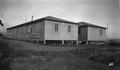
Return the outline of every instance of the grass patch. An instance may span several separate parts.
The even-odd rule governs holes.
[[[89,46],[75,47],[68,47],[58,46],[60,47],[42,45],[26,43],[27,42],[14,41],[10,40],[6,40],[3,42],[7,43],[6,45],[12,49],[12,55],[9,57],[12,58],[11,61],[10,60],[12,70],[103,70],[107,68],[109,69],[108,65],[107,65],[103,63],[98,62],[90,60],[89,58],[94,56],[98,55],[101,57],[97,57],[101,59],[104,57],[100,55],[102,54],[106,54],[106,56],[111,56],[111,54],[115,54],[119,53],[119,48],[101,48]],[[120,59],[119,54],[115,56],[116,59]],[[115,68],[119,70],[119,66],[116,66]],[[116,62],[118,62],[117,60]]]

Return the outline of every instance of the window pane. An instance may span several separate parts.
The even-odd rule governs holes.
[[[32,29],[31,24],[28,29],[28,32],[31,32],[31,27]]]
[[[71,32],[71,25],[68,25],[68,32]]]
[[[58,31],[58,24],[55,24],[55,31]]]
[[[102,30],[100,30],[100,35],[102,35]]]

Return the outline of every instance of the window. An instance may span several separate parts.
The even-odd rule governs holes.
[[[33,27],[29,26],[28,28],[28,32],[31,32],[31,28]]]
[[[71,32],[71,25],[68,25],[68,32]]]
[[[100,30],[100,35],[102,35],[102,30]]]
[[[55,23],[55,31],[59,32],[58,31],[58,24]]]

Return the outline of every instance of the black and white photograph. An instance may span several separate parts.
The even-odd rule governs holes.
[[[0,70],[120,70],[120,0],[0,0]]]

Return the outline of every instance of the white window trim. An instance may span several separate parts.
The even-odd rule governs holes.
[[[29,34],[31,31],[31,25],[29,25],[28,30]]]

